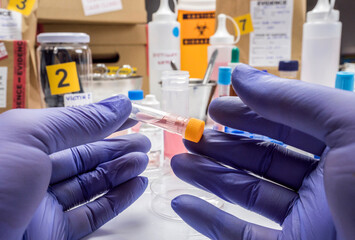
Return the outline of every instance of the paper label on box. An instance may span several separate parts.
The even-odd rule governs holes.
[[[22,17],[21,13],[4,9],[0,9],[0,40],[22,40]]]
[[[179,52],[174,50],[167,50],[161,51],[163,50],[158,51],[154,51],[154,50],[149,54],[151,54],[151,58],[149,58],[153,61],[149,64],[152,64],[152,67],[157,70],[171,70],[171,61],[175,61],[174,62],[178,68],[180,67],[180,63],[179,58],[180,60]]]
[[[30,15],[32,11],[36,0],[10,0],[7,8],[10,10],[16,11],[26,16],[28,16]]]
[[[4,59],[8,57],[8,53],[6,49],[6,47],[4,43],[5,42],[0,42],[0,60]]]
[[[85,16],[95,15],[98,14],[115,11],[123,9],[122,8],[122,4],[121,0],[82,0],[82,3],[84,11]]]
[[[53,95],[57,95],[80,91],[80,85],[77,71],[76,62],[70,62],[66,63],[46,66],[47,75],[49,82],[51,93]]]
[[[250,33],[249,65],[257,67],[277,67],[280,60],[291,60],[292,34],[293,10],[294,0],[252,0],[250,4],[250,10],[253,22],[254,32]]]
[[[0,67],[0,108],[6,108],[7,104],[7,74],[8,68],[6,67]]]
[[[85,105],[90,104],[93,102],[92,93],[90,92],[86,93],[70,94],[65,94],[64,97],[64,106],[67,107],[72,107],[81,106]]]
[[[242,35],[247,34],[254,31],[251,15],[250,14],[246,14],[238,17],[235,17],[234,19],[238,25],[240,30],[240,34]],[[237,31],[235,28],[235,33],[237,36]]]
[[[14,60],[13,64],[14,68],[13,73],[13,91],[12,108],[25,108],[26,106],[26,67],[28,63],[26,62],[27,42],[25,41],[14,41],[14,55],[13,53]]]

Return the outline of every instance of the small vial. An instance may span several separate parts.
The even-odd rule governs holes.
[[[335,88],[344,90],[353,92],[354,90],[354,73],[352,72],[348,72],[340,71],[342,72],[338,72],[336,77]]]
[[[182,117],[149,107],[136,104],[132,103],[132,112],[130,118],[141,122],[150,124],[158,127],[170,132],[175,133],[181,135],[185,139],[193,142],[198,143],[202,137],[205,125],[204,121],[198,119]]]
[[[297,79],[297,74],[299,69],[299,65],[298,61],[294,60],[290,61],[280,61],[279,64],[279,73],[281,78],[296,79]]]
[[[230,96],[231,75],[232,69],[231,67],[225,67],[221,66],[220,68],[219,66],[218,79],[218,87],[217,85],[218,91],[218,97]],[[219,131],[223,131],[225,130],[223,126],[222,125],[218,123],[214,123],[213,128],[215,130]]]

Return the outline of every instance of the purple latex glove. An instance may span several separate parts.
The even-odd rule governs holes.
[[[148,159],[145,153],[150,149],[150,141],[144,136],[137,134],[101,140],[124,125],[131,111],[131,103],[126,97],[117,96],[98,103],[82,107],[35,110],[11,110],[0,115],[0,239],[29,239],[33,240],[46,239],[78,239],[92,232],[121,212],[136,200],[144,191],[147,185],[147,179],[142,177],[136,177],[147,167]],[[104,192],[105,194],[90,202],[86,202]],[[73,209],[72,208],[81,204],[85,204]]]
[[[183,154],[175,156],[170,164],[178,177],[198,187],[209,191],[230,202],[235,203],[269,218],[283,226],[281,231],[270,229],[246,222],[220,210],[201,199],[186,195],[180,196],[172,201],[172,206],[182,219],[198,231],[212,239],[223,239],[274,240],[278,239],[299,240],[355,239],[355,163],[353,155],[355,151],[355,93],[310,84],[294,80],[281,79],[270,74],[262,72],[245,65],[239,65],[233,73],[233,87],[241,99],[234,97],[219,98],[212,102],[209,112],[213,119],[223,125],[268,136],[321,157],[320,161],[291,151],[275,144],[209,130],[206,130],[202,139],[198,144],[185,141],[185,145],[193,154]],[[248,174],[250,172],[263,177],[264,179]]]

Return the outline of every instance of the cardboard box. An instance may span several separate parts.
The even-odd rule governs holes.
[[[0,41],[0,113],[10,109],[17,108],[27,108],[29,105],[30,61],[30,50],[29,46],[28,41]]]
[[[266,27],[271,30],[264,30],[266,36],[269,34],[270,38],[263,41],[261,41],[262,37],[258,39],[260,48],[264,47],[265,55],[268,54],[267,47],[271,48],[276,45],[276,47],[283,45],[281,44],[268,45],[272,40],[278,41],[276,37],[273,38],[273,34],[284,37],[282,34],[285,28],[276,29],[275,25],[284,22],[286,14],[282,13],[282,4],[286,4],[290,3],[290,7],[286,9],[293,9],[290,12],[292,16],[290,27],[285,30],[291,30],[290,32],[292,36],[288,39],[291,41],[291,59],[282,59],[285,60],[298,60],[301,66],[302,39],[303,25],[305,21],[306,5],[306,0],[288,0],[284,1],[262,0],[217,0],[217,5],[216,14],[223,13],[232,17],[240,20],[239,24],[240,28],[247,27],[245,29],[254,30],[241,36],[240,42],[236,45],[240,48],[240,62],[252,65],[250,60],[251,56],[250,51],[254,51],[251,46],[251,33],[254,32],[263,27],[262,24],[270,24]],[[253,66],[259,69],[264,69],[273,74],[278,75],[278,64],[273,66],[267,65],[263,66],[257,65],[259,66]],[[252,19],[254,26],[254,29],[250,28],[247,21],[248,17],[250,17],[252,8],[251,3],[256,9],[254,14],[258,14],[258,19]],[[273,5],[275,8],[275,12],[269,12],[265,9],[269,6]],[[234,32],[234,27],[229,21],[228,26],[229,32]],[[280,19],[275,22],[275,15],[280,14]],[[270,57],[275,57],[271,51]],[[256,20],[261,24],[255,25]],[[280,6],[276,6],[276,4],[281,4]],[[262,57],[262,53],[258,55]],[[277,10],[276,7],[280,7]]]
[[[22,15],[22,40],[28,40],[28,47],[27,47],[30,52],[30,62],[28,65],[30,69],[29,90],[30,91],[29,95],[29,99],[28,108],[39,108],[43,107],[41,103],[40,86],[37,77],[37,71],[36,60],[35,47],[37,27],[37,19],[38,1],[35,1],[31,12],[28,16]],[[9,0],[1,0],[1,5],[4,9],[8,7]]]
[[[40,29],[44,32],[83,32],[90,35],[90,46],[92,53],[94,63],[103,63],[108,66],[117,65],[121,66],[127,64],[137,68],[137,74],[143,76],[143,86],[142,88],[147,95],[149,91],[149,85],[147,71],[147,52],[146,47],[147,41],[146,24],[128,25],[96,25],[90,24],[86,25],[74,24],[43,24]]]
[[[147,23],[147,14],[145,8],[145,0],[122,0],[122,9],[117,11],[109,12],[95,15],[85,16],[81,0],[61,0],[57,1],[51,0],[39,0],[38,18],[40,23],[57,22],[87,23],[130,24]]]

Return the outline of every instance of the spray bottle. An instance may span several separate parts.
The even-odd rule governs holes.
[[[173,61],[180,69],[180,24],[177,20],[177,15],[170,10],[169,4],[169,0],[160,0],[160,6],[157,12],[153,14],[153,20],[148,25],[149,65],[150,89],[150,93],[155,95],[160,102],[161,98],[161,90],[159,82],[161,77],[161,73],[171,69],[170,63]]]
[[[339,11],[334,9],[335,0],[331,0],[331,4],[328,0],[318,0],[317,4],[313,10],[307,13],[307,22],[304,24],[303,31],[302,68],[301,75],[301,80],[308,82],[319,84],[331,87],[334,87],[334,80],[339,68],[340,50],[341,42],[342,24],[339,20]]]
[[[232,50],[239,41],[240,39],[240,30],[238,25],[233,18],[224,14],[218,14],[218,26],[216,31],[214,35],[210,37],[210,44],[211,44],[208,48],[208,60],[209,60],[214,50],[218,48],[218,55],[214,67],[211,77],[211,81],[212,80],[218,81],[218,70],[220,66],[227,66],[231,61],[231,54]],[[235,40],[234,36],[229,33],[226,27],[226,20],[228,19],[233,22],[234,25],[237,30],[237,37]]]

